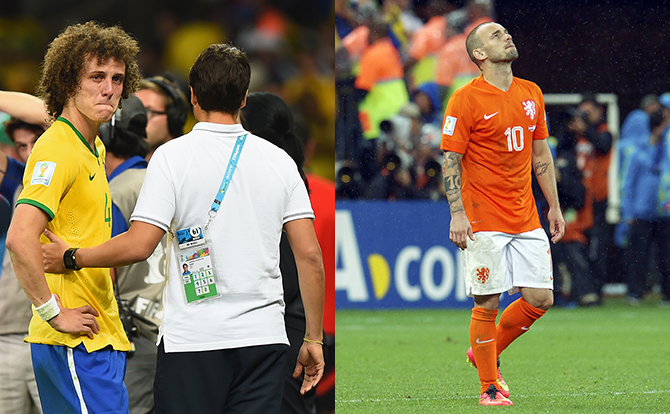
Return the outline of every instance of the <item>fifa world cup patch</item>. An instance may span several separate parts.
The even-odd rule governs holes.
[[[48,187],[50,184],[57,164],[53,162],[45,161],[38,161],[35,165],[30,183],[32,185],[41,184]]]
[[[445,120],[444,126],[443,129],[443,134],[447,135],[452,136],[456,126],[457,118],[451,116],[447,116]]]

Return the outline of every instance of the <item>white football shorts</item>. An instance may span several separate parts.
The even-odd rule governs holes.
[[[468,296],[497,294],[507,291],[510,295],[519,291],[518,287],[542,288],[553,289],[553,272],[550,246],[548,238],[544,230],[540,228],[530,231],[517,234],[512,234],[490,231],[481,231],[474,234],[474,241],[468,239],[468,246],[463,252],[465,287]]]

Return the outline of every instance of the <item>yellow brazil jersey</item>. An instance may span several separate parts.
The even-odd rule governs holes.
[[[105,149],[100,139],[96,138],[95,149],[91,148],[83,137],[68,120],[60,117],[38,140],[28,160],[23,178],[24,188],[16,204],[30,204],[42,210],[50,219],[47,228],[72,246],[81,248],[99,245],[111,238],[111,197],[104,167]],[[98,268],[85,268],[78,271],[69,270],[62,274],[46,274],[47,281],[52,292],[58,294],[64,307],[73,308],[89,305],[96,309],[100,315],[97,320],[101,330],[92,340],[86,336],[60,333],[34,313],[29,328],[28,342],[74,347],[83,342],[89,353],[110,345],[117,350],[126,351],[131,349],[119,318],[118,306],[114,297],[112,283],[108,269]],[[43,244],[49,241],[42,235]]]

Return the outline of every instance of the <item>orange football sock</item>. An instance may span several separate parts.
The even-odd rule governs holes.
[[[485,392],[488,388],[490,384],[494,384],[497,379],[496,348],[496,327],[495,323],[498,312],[498,309],[491,310],[479,307],[473,308],[470,326],[470,341],[480,380],[481,388],[481,393]]]
[[[534,307],[527,302],[523,298],[519,298],[508,306],[503,312],[497,327],[496,344],[498,357],[504,349],[517,338],[528,330],[535,321],[545,314],[546,311]]]

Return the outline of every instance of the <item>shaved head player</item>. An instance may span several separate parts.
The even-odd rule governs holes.
[[[463,252],[467,295],[475,298],[470,327],[470,348],[467,352],[468,359],[477,368],[480,380],[480,405],[511,405],[509,389],[497,367],[497,359],[501,352],[549,309],[553,303],[553,280],[549,239],[541,226],[531,188],[531,170],[534,172],[550,207],[548,215],[552,240],[555,244],[563,237],[565,225],[559,205],[552,157],[547,142],[548,133],[544,112],[544,102],[541,90],[534,83],[513,77],[511,63],[520,56],[508,31],[499,24],[490,21],[475,27],[466,38],[466,47],[470,57],[480,68],[481,75],[455,92],[450,99],[445,114],[441,147],[444,151],[443,178],[451,213],[449,237]],[[521,292],[521,297],[507,307],[496,326],[500,295],[504,290],[510,293]]]

